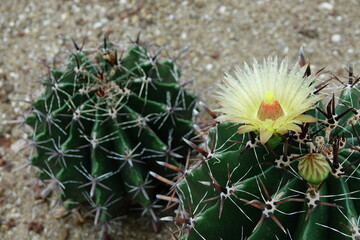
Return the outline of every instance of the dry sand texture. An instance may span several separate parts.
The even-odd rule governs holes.
[[[221,79],[224,72],[229,72],[235,66],[256,58],[261,59],[269,55],[287,56],[295,62],[299,48],[303,45],[308,60],[317,67],[327,66],[327,69],[341,76],[347,75],[343,68],[353,61],[355,74],[360,71],[358,67],[360,51],[360,1],[356,0],[321,1],[293,0],[227,0],[221,1],[213,0],[181,1],[169,0],[137,1],[53,0],[16,0],[10,1],[0,0],[0,120],[21,119],[22,110],[27,105],[15,100],[33,97],[40,93],[39,81],[47,70],[44,65],[58,65],[72,50],[71,36],[79,42],[85,39],[87,48],[94,48],[101,40],[104,32],[110,33],[110,40],[122,42],[126,42],[127,37],[135,37],[138,31],[142,29],[142,39],[155,45],[165,47],[171,57],[176,56],[185,46],[190,48],[178,61],[183,68],[183,79],[196,78],[192,89],[198,93],[203,92]],[[0,125],[0,239],[6,240],[15,238],[20,240],[35,239],[97,239],[96,235],[89,224],[81,226],[65,219],[55,219],[50,204],[34,201],[33,184],[35,180],[33,172],[26,167],[18,171],[13,170],[26,162],[26,154],[14,155],[16,151],[24,145],[23,137],[30,132],[12,125]],[[139,228],[142,222],[127,221],[122,223],[116,239],[169,239],[165,228],[161,235],[148,234],[145,227]],[[210,90],[202,95],[202,100],[211,106],[215,106]]]

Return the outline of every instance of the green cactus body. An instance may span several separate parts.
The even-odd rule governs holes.
[[[274,135],[266,144],[261,144],[256,131],[239,134],[239,125],[234,122],[215,122],[215,126],[210,129],[203,145],[189,144],[203,156],[192,165],[184,175],[178,177],[177,192],[180,203],[177,217],[162,219],[176,222],[182,230],[177,238],[191,240],[198,239],[217,240],[246,239],[250,240],[295,239],[300,240],[341,239],[358,239],[358,217],[360,212],[359,189],[360,169],[359,139],[360,127],[358,121],[360,97],[358,79],[354,80],[351,69],[349,80],[345,85],[336,104],[334,97],[325,108],[319,101],[314,108],[305,113],[321,120],[300,125],[303,131],[299,133],[289,132],[281,136]],[[306,162],[312,153],[318,162]]]
[[[90,204],[96,223],[100,220],[105,221],[118,216],[131,204],[139,204],[144,210],[144,215],[156,218],[152,213],[156,194],[164,190],[164,186],[150,179],[149,172],[154,171],[166,176],[171,173],[164,167],[158,165],[155,161],[164,161],[177,165],[187,151],[182,147],[181,136],[191,136],[194,104],[195,98],[187,93],[178,83],[180,72],[171,60],[160,63],[156,57],[151,56],[145,46],[134,44],[123,59],[118,59],[116,52],[108,43],[101,51],[92,54],[79,49],[71,56],[65,70],[53,70],[47,80],[43,84],[46,88],[44,95],[34,102],[32,114],[27,118],[26,123],[34,128],[33,140],[37,151],[31,160],[32,164],[40,169],[40,179],[52,179],[61,190],[61,200],[67,203],[68,208]]]

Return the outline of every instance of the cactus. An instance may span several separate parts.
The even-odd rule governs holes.
[[[359,152],[360,128],[358,121],[360,111],[359,77],[354,76],[352,67],[348,68],[349,78],[344,82],[335,76],[319,84],[315,83],[321,71],[313,75],[301,50],[299,65],[289,70],[286,60],[279,65],[276,58],[265,60],[263,64],[255,62],[252,68],[245,64],[244,70],[235,70],[236,77],[226,76],[218,97],[221,107],[217,112],[224,114],[216,114],[205,106],[206,110],[215,120],[207,126],[208,131],[199,131],[204,144],[198,144],[193,141],[184,140],[199,154],[177,172],[181,172],[174,181],[171,202],[180,202],[175,215],[162,218],[162,220],[175,222],[179,229],[173,231],[173,239],[228,239],[268,240],[275,239],[360,239],[359,227],[360,195],[359,181],[360,173],[359,168],[360,156]],[[333,79],[341,84],[341,91],[332,95],[330,100],[324,107],[322,103],[325,89]]]
[[[129,206],[138,207],[143,210],[142,214],[156,221],[155,210],[160,207],[156,202],[155,195],[165,190],[167,186],[151,180],[150,171],[158,172],[166,176],[172,173],[155,162],[160,161],[176,164],[183,160],[186,148],[180,138],[192,135],[192,122],[195,97],[185,92],[185,85],[179,85],[180,72],[173,60],[159,61],[159,53],[153,55],[146,46],[134,41],[124,57],[118,55],[115,45],[108,42],[105,37],[104,44],[97,50],[84,50],[74,42],[76,50],[70,56],[64,68],[52,70],[46,80],[41,83],[46,90],[32,105],[31,113],[25,121],[35,130],[30,144],[36,148],[36,153],[31,159],[31,163],[39,169],[39,178],[49,183],[42,193],[43,197],[49,196],[50,190],[58,190],[61,199],[69,209],[85,205],[90,206],[89,214],[95,215],[94,224],[108,221],[123,214]]]

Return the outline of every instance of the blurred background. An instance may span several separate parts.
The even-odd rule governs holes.
[[[182,1],[150,0],[136,1],[126,0],[112,1],[78,0],[74,1],[46,0],[15,0],[13,1],[0,1],[0,122],[11,120],[22,119],[22,113],[27,104],[18,99],[30,99],[41,92],[40,81],[46,74],[49,68],[59,66],[74,49],[71,38],[75,39],[79,45],[84,41],[86,48],[95,48],[100,45],[105,34],[109,36],[109,40],[124,46],[141,31],[141,41],[162,48],[162,56],[172,58],[179,57],[177,61],[182,70],[182,81],[196,79],[191,86],[192,91],[200,95],[201,100],[212,108],[216,107],[213,96],[214,88],[221,80],[225,72],[231,72],[235,65],[242,65],[244,61],[252,62],[254,58],[261,60],[268,56],[288,57],[292,62],[296,63],[300,46],[304,48],[306,59],[317,69],[324,67],[342,79],[346,77],[346,67],[353,62],[355,76],[359,71],[358,64],[360,60],[360,0],[319,1],[291,0],[237,0],[204,0]],[[53,239],[57,240],[74,239],[97,239],[95,232],[90,226],[78,225],[67,219],[57,219],[51,204],[35,200],[34,175],[28,167],[13,171],[26,163],[26,154],[14,154],[26,144],[22,138],[27,136],[23,129],[14,124],[0,125],[0,239]],[[131,220],[120,223],[119,239],[170,239],[166,228],[159,234],[148,233],[145,224]],[[184,54],[179,55],[184,49],[188,49]]]

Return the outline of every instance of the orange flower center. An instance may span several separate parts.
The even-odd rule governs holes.
[[[257,113],[257,116],[260,120],[264,121],[267,119],[276,120],[280,117],[284,115],[284,112],[280,104],[275,97],[273,93],[268,91],[269,92],[265,92],[263,100],[261,103]]]

